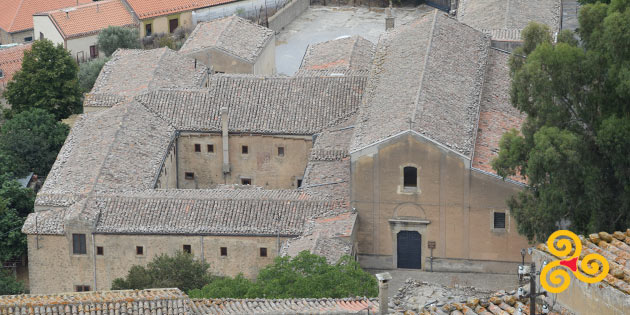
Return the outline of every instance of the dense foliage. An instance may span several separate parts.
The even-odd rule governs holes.
[[[304,251],[294,258],[286,257],[277,257],[272,264],[262,269],[255,281],[249,280],[240,275],[234,278],[228,277],[216,280],[199,290],[190,290],[189,295],[194,298],[322,298],[326,297],[337,298],[360,296],[376,296],[378,292],[377,281],[375,277],[361,269],[358,263],[349,256],[345,256],[336,264],[329,264],[324,257]]]
[[[56,121],[53,115],[42,109],[35,108],[18,113],[11,119],[5,122],[0,129],[0,160],[6,159],[9,163],[4,166],[5,172],[10,173],[17,177],[21,177],[26,175],[31,171],[44,177],[53,165],[58,153],[64,142],[69,130],[68,126],[60,122]]]
[[[170,256],[163,254],[154,258],[146,267],[138,265],[132,266],[126,278],[118,278],[113,281],[111,290],[134,289],[163,288],[178,288],[184,291],[201,288],[212,281],[213,277],[208,272],[209,264],[196,260],[193,255],[179,251],[176,255]]]
[[[98,58],[84,63],[79,66],[78,79],[81,90],[84,93],[90,92],[102,68],[109,59],[110,58]]]
[[[56,119],[62,119],[81,111],[82,96],[79,87],[77,78],[78,66],[67,50],[61,45],[55,46],[50,40],[39,40],[34,42],[31,49],[25,51],[21,70],[15,73],[12,79],[7,85],[4,95],[11,107],[6,114],[9,119],[15,114],[35,108],[43,109],[53,114]]]
[[[493,166],[501,176],[521,175],[527,178],[528,188],[507,202],[518,223],[519,232],[532,240],[544,241],[548,235],[560,226],[558,222],[568,223],[571,230],[578,233],[601,231],[625,230],[630,223],[630,0],[612,0],[610,4],[598,3],[584,5],[579,14],[579,31],[580,43],[568,33],[562,33],[557,44],[553,44],[550,36],[541,35],[542,25],[531,25],[524,31],[525,45],[515,53],[511,61],[512,80],[511,99],[514,106],[529,115],[520,132],[514,131],[505,134],[500,143],[500,153]]]
[[[101,31],[98,36],[97,43],[99,49],[103,51],[107,57],[111,56],[117,49],[122,48],[131,49],[140,48],[139,34],[137,29],[133,28],[114,26],[109,26],[109,27]]]
[[[13,274],[8,270],[0,269],[0,295],[12,295],[25,293],[25,290],[23,284],[17,280]]]

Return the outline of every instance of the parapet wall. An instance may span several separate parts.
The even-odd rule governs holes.
[[[268,20],[268,27],[276,32],[278,32],[293,21],[297,17],[303,13],[310,5],[310,0],[294,0],[288,4],[277,12],[271,17]]]

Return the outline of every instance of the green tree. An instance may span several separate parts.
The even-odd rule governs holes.
[[[25,219],[19,216],[16,210],[8,208],[6,200],[0,199],[0,263],[17,257],[20,257],[26,253],[27,244],[25,235],[20,232]]]
[[[11,171],[17,177],[25,176],[29,172],[33,172],[40,175],[45,176],[53,165],[58,153],[64,142],[69,130],[68,126],[60,122],[56,121],[54,116],[42,109],[32,109],[17,114],[3,125],[0,130],[0,154],[5,156],[12,160],[12,164],[16,168]]]
[[[117,49],[122,48],[131,49],[140,48],[140,43],[137,29],[133,28],[114,26],[109,26],[109,27],[101,31],[98,36],[97,43],[99,49],[103,51],[107,57],[111,56]]]
[[[55,46],[50,40],[40,40],[34,42],[31,49],[25,51],[21,70],[16,73],[13,78],[7,85],[4,96],[12,108],[6,112],[7,118],[11,118],[15,114],[35,108],[43,109],[53,114],[57,120],[65,118],[74,113],[79,113],[81,109],[82,96],[78,85],[77,76],[78,66],[68,51],[61,45]]]
[[[0,198],[4,199],[8,208],[13,209],[17,212],[20,217],[25,217],[34,210],[34,206],[35,194],[33,190],[29,188],[23,188],[17,181],[12,178],[12,174],[4,174],[0,176]]]
[[[84,93],[90,92],[102,68],[109,59],[110,58],[98,58],[84,63],[79,66],[78,79],[81,90]]]
[[[10,295],[21,294],[25,293],[24,285],[19,281],[16,278],[9,270],[0,269],[0,295]]]
[[[226,278],[214,281],[200,290],[192,290],[188,294],[194,298],[321,298],[325,297],[338,298],[360,296],[376,296],[378,291],[376,278],[370,274],[362,270],[358,263],[349,256],[344,256],[335,264],[329,264],[324,257],[312,254],[307,251],[303,251],[295,257],[277,257],[272,264],[262,269],[259,273],[255,282],[245,279],[240,275],[235,278]]]
[[[176,255],[170,256],[163,254],[154,258],[146,267],[137,265],[131,268],[126,278],[118,278],[113,281],[112,286],[112,290],[133,289],[162,288],[171,288],[175,287],[185,291],[201,288],[212,281],[213,277],[208,272],[209,264],[196,260],[193,255],[179,251]]]
[[[609,3],[586,4],[580,11],[578,36],[582,39],[579,47],[572,34],[564,32],[556,45],[541,36],[526,37],[525,47],[536,47],[530,51],[524,48],[521,52],[525,57],[514,55],[510,63],[512,75],[511,98],[513,106],[528,114],[520,132],[513,131],[505,134],[500,143],[500,153],[492,165],[501,176],[521,175],[527,178],[528,187],[507,202],[518,223],[519,232],[532,240],[543,241],[559,227],[559,221],[569,222],[571,231],[582,233],[626,229],[630,223],[630,51],[630,0],[613,0]]]

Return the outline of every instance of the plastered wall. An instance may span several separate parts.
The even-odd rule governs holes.
[[[75,291],[75,285],[89,285],[92,290],[109,290],[114,278],[125,277],[132,265],[145,265],[160,254],[172,254],[183,250],[183,245],[191,245],[192,253],[197,259],[201,259],[210,264],[210,272],[216,275],[234,276],[242,272],[247,278],[254,278],[260,269],[273,262],[273,258],[277,256],[279,245],[285,238],[267,237],[219,236],[129,235],[95,234],[93,243],[91,234],[86,233],[87,251],[85,255],[72,255],[72,233],[80,233],[84,231],[69,231],[67,236],[47,235],[40,235],[38,240],[36,235],[28,235],[28,243],[30,292],[34,294],[46,294]],[[102,246],[104,255],[94,255],[94,246]],[[267,248],[267,257],[260,257],[260,247]],[[143,246],[143,255],[136,255],[136,246]],[[227,256],[220,256],[220,247],[227,247]]]
[[[467,159],[451,151],[445,149],[417,135],[407,134],[389,140],[352,155],[352,204],[359,212],[359,229],[358,233],[359,253],[367,267],[386,268],[396,268],[396,231],[401,230],[415,230],[420,232],[422,239],[422,268],[427,269],[429,265],[423,262],[429,255],[428,241],[436,241],[433,257],[466,260],[521,261],[520,249],[528,246],[526,239],[518,235],[514,220],[509,215],[506,199],[520,189],[518,185],[505,182],[500,179],[471,170]],[[406,192],[403,188],[403,169],[406,165],[418,168],[418,191]],[[494,211],[506,212],[506,229],[493,230]],[[429,221],[423,224],[407,223],[402,227],[393,229],[392,220]]]

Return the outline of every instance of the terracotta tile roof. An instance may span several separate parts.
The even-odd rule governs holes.
[[[452,150],[470,158],[473,150],[481,90],[490,41],[488,36],[467,26],[448,16],[435,10],[407,24],[399,26],[381,37],[375,56],[374,65],[361,108],[351,150],[355,151],[392,136],[411,130],[437,142]]]
[[[200,63],[196,63],[193,59],[181,56],[168,48],[160,48],[149,50],[117,50],[109,61],[105,64],[98,77],[90,94],[116,95],[126,97],[138,95],[153,89],[171,87],[199,87],[206,81],[208,69]],[[103,98],[106,104],[93,104],[100,106],[112,105],[104,96]]]
[[[603,281],[626,294],[630,294],[630,228],[624,232],[617,231],[612,234],[606,232],[602,232],[591,234],[587,237],[579,235],[582,245],[582,251],[577,265],[580,266],[585,255],[596,253],[601,255],[607,259],[610,269],[608,274]],[[553,256],[550,252],[546,244],[539,244],[536,248],[546,253]],[[559,259],[563,259],[566,257],[555,257]]]
[[[180,53],[187,54],[206,49],[213,48],[224,51],[252,63],[254,63],[263,50],[274,37],[274,31],[237,16],[231,16],[207,22],[202,22],[198,24],[179,51]]]
[[[219,132],[221,128],[220,115],[220,107],[227,107],[229,112],[229,131],[234,132],[247,132],[273,134],[290,134],[311,135],[320,131],[329,125],[354,114],[359,106],[366,79],[362,77],[318,78],[312,77],[266,77],[227,75],[216,75],[211,77],[208,89],[190,90],[161,90],[148,93],[137,97],[138,101],[180,130],[211,131]]]
[[[492,39],[505,40],[520,40],[520,33],[527,25],[531,21],[545,24],[549,26],[554,33],[559,30],[561,16],[560,7],[560,0],[512,0],[508,1],[502,0],[460,0],[457,14],[458,20],[486,33],[493,35]]]
[[[22,62],[24,55],[24,51],[31,48],[32,43],[27,44],[21,44],[10,48],[0,49],[0,70],[3,76],[0,79],[0,89],[4,87],[12,78],[15,73],[21,69]]]
[[[360,298],[345,298],[341,299],[325,298],[317,299],[303,298],[301,299],[207,299],[193,300],[193,311],[199,314],[259,314],[263,315],[282,314],[374,314],[378,311],[378,302],[376,299]]]
[[[511,82],[508,63],[510,54],[499,51],[495,49],[490,49],[483,90],[480,108],[478,127],[472,166],[483,171],[496,174],[491,165],[492,160],[498,155],[499,147],[499,142],[503,134],[512,129],[520,130],[521,126],[527,117],[511,105],[510,96],[510,84]],[[510,179],[524,183],[527,181],[521,176],[515,176]]]
[[[67,39],[92,35],[109,26],[133,26],[135,22],[131,14],[126,8],[121,0],[105,0],[65,9],[46,12],[38,15],[48,15],[61,33],[63,38]]]
[[[0,3],[0,28],[7,32],[12,33],[33,29],[33,14],[40,12],[42,12],[74,6],[78,4],[90,3],[92,0],[48,0],[44,1],[40,0],[2,0]]]
[[[318,71],[324,71],[328,73],[333,73],[336,71],[354,71],[361,72],[367,75],[371,67],[375,49],[375,45],[371,42],[360,36],[352,36],[309,45],[306,52],[297,75],[304,75],[299,73],[301,71],[307,71],[306,73],[314,74]]]
[[[219,5],[236,1],[237,0],[149,0],[127,0],[127,1],[139,19],[144,19],[187,11],[191,11],[197,9]]]
[[[93,292],[80,292],[50,295],[10,295],[0,296],[0,314],[6,314],[93,314],[97,313],[136,314],[192,314],[190,298],[178,289],[149,289],[144,290],[101,291]]]

